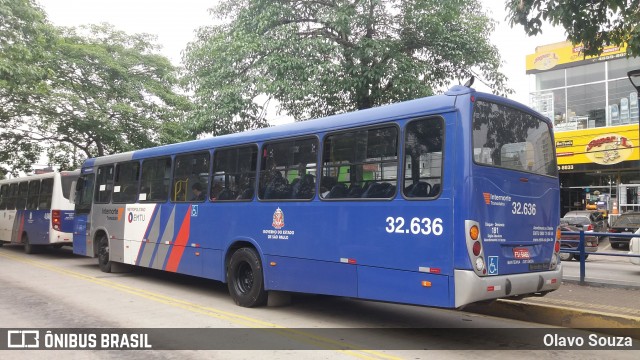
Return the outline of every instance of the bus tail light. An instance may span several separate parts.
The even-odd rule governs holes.
[[[54,230],[59,231],[61,230],[61,211],[59,210],[52,210],[52,215],[51,220],[52,226]]]
[[[549,266],[549,270],[555,270],[560,260],[559,254],[561,246],[560,247],[562,232],[560,225],[556,229],[556,237],[554,245],[554,251],[552,255],[551,256],[551,260]]]
[[[481,251],[481,246],[478,240],[473,243],[472,249],[474,256],[479,256],[479,255]]]
[[[479,228],[479,223],[471,220],[465,220],[466,236],[466,241],[468,253],[474,270],[477,275],[484,276],[487,274],[486,264],[484,258],[482,239]]]

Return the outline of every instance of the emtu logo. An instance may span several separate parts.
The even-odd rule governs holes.
[[[484,199],[486,204],[489,205],[491,202],[491,195],[492,194],[484,192],[486,193],[483,193]]]

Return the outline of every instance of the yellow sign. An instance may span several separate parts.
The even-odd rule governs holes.
[[[561,170],[572,168],[563,165],[583,164],[592,163],[604,165],[612,165],[625,161],[640,160],[640,153],[637,146],[638,142],[639,132],[638,124],[612,127],[607,127],[566,131],[555,133],[556,150],[558,163]]]
[[[562,65],[579,62],[595,62],[609,60],[626,56],[626,44],[622,46],[608,46],[604,48],[602,55],[598,56],[589,56],[585,58],[582,52],[582,45],[573,45],[569,41],[537,47],[535,53],[526,56],[526,74],[539,72],[553,69]]]

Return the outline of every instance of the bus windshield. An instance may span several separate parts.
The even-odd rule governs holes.
[[[487,165],[550,176],[557,176],[557,168],[550,128],[544,121],[528,113],[506,106],[484,101],[476,101],[473,116],[473,137],[474,161],[479,164]]]

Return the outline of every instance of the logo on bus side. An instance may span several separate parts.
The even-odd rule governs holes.
[[[291,235],[292,236],[296,235],[294,230],[286,230],[282,228],[285,226],[284,217],[284,212],[278,207],[273,214],[272,219],[272,224],[271,224],[274,229],[263,229],[262,232],[268,239],[279,240],[289,240]]]
[[[489,205],[500,206],[506,206],[506,202],[510,202],[511,201],[511,197],[507,195],[505,196],[501,195],[497,195],[485,192],[483,192],[483,196],[484,198],[485,204]]]
[[[124,208],[103,208],[102,211],[101,211],[103,215],[106,215],[107,220],[114,221],[120,221],[124,212]]]
[[[274,213],[273,216],[272,226],[276,229],[280,229],[284,227],[285,226],[284,219],[284,214],[280,208],[278,207]]]

